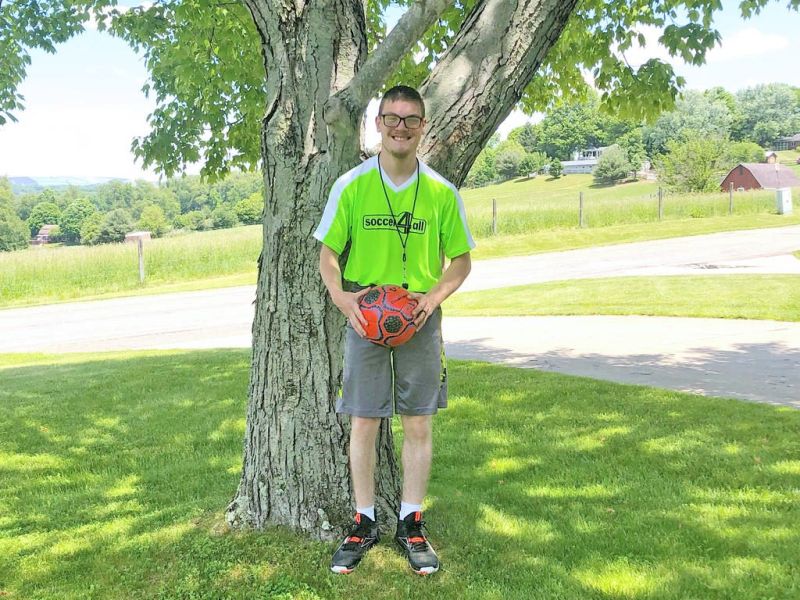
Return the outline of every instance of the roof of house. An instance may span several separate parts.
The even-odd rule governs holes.
[[[729,175],[741,166],[747,169],[757,181],[762,188],[772,188],[795,187],[800,186],[800,180],[793,171],[778,164],[754,163],[742,163],[732,169]]]
[[[796,141],[800,142],[800,133],[798,133],[792,136],[778,138],[776,141]]]

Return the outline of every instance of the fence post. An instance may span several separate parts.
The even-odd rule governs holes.
[[[143,241],[140,236],[137,241],[138,253],[139,271],[139,275],[140,283],[143,284],[145,279],[144,261],[143,254]]]
[[[659,221],[663,220],[663,189],[660,185],[658,188],[658,219]]]
[[[581,190],[579,193],[579,227],[584,228],[584,194]]]
[[[497,235],[497,205],[496,200],[494,197],[492,200],[492,231],[493,235]]]
[[[729,215],[733,215],[734,199],[734,183],[730,181],[729,186]]]

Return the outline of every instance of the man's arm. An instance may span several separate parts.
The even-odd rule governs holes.
[[[369,287],[356,293],[345,292],[342,288],[342,276],[339,261],[339,255],[323,243],[320,254],[320,262],[319,266],[321,277],[334,303],[349,321],[360,337],[365,337],[366,333],[364,329],[366,321],[358,306],[359,300],[369,291]]]
[[[417,326],[422,327],[433,312],[452,294],[461,286],[471,270],[471,254],[467,252],[452,259],[449,266],[435,286],[425,294],[409,294],[420,302],[413,313]]]

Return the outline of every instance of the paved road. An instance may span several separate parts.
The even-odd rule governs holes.
[[[529,317],[521,318],[446,318],[445,337],[451,357],[491,360],[604,379],[785,404],[800,408],[800,324],[754,321],[629,317]],[[55,352],[100,351],[119,349],[249,347],[254,287],[246,286],[226,289],[62,304],[0,311],[0,352]],[[464,289],[484,289],[549,280],[608,276],[719,272],[800,272],[800,262],[786,253],[800,248],[800,226],[776,229],[728,233],[478,262]]]
[[[616,245],[475,262],[472,273],[460,291],[468,291],[561,280],[625,276],[650,276],[700,274],[800,273],[800,262],[791,253],[800,250],[800,225],[780,228],[727,232],[705,235]]]

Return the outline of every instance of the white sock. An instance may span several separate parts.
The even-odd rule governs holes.
[[[357,513],[360,513],[368,517],[373,521],[375,521],[375,509],[373,505],[366,507],[357,507],[356,510]]]
[[[408,515],[414,512],[421,511],[421,504],[412,504],[404,502],[401,502],[399,517],[400,520],[404,519]]]

